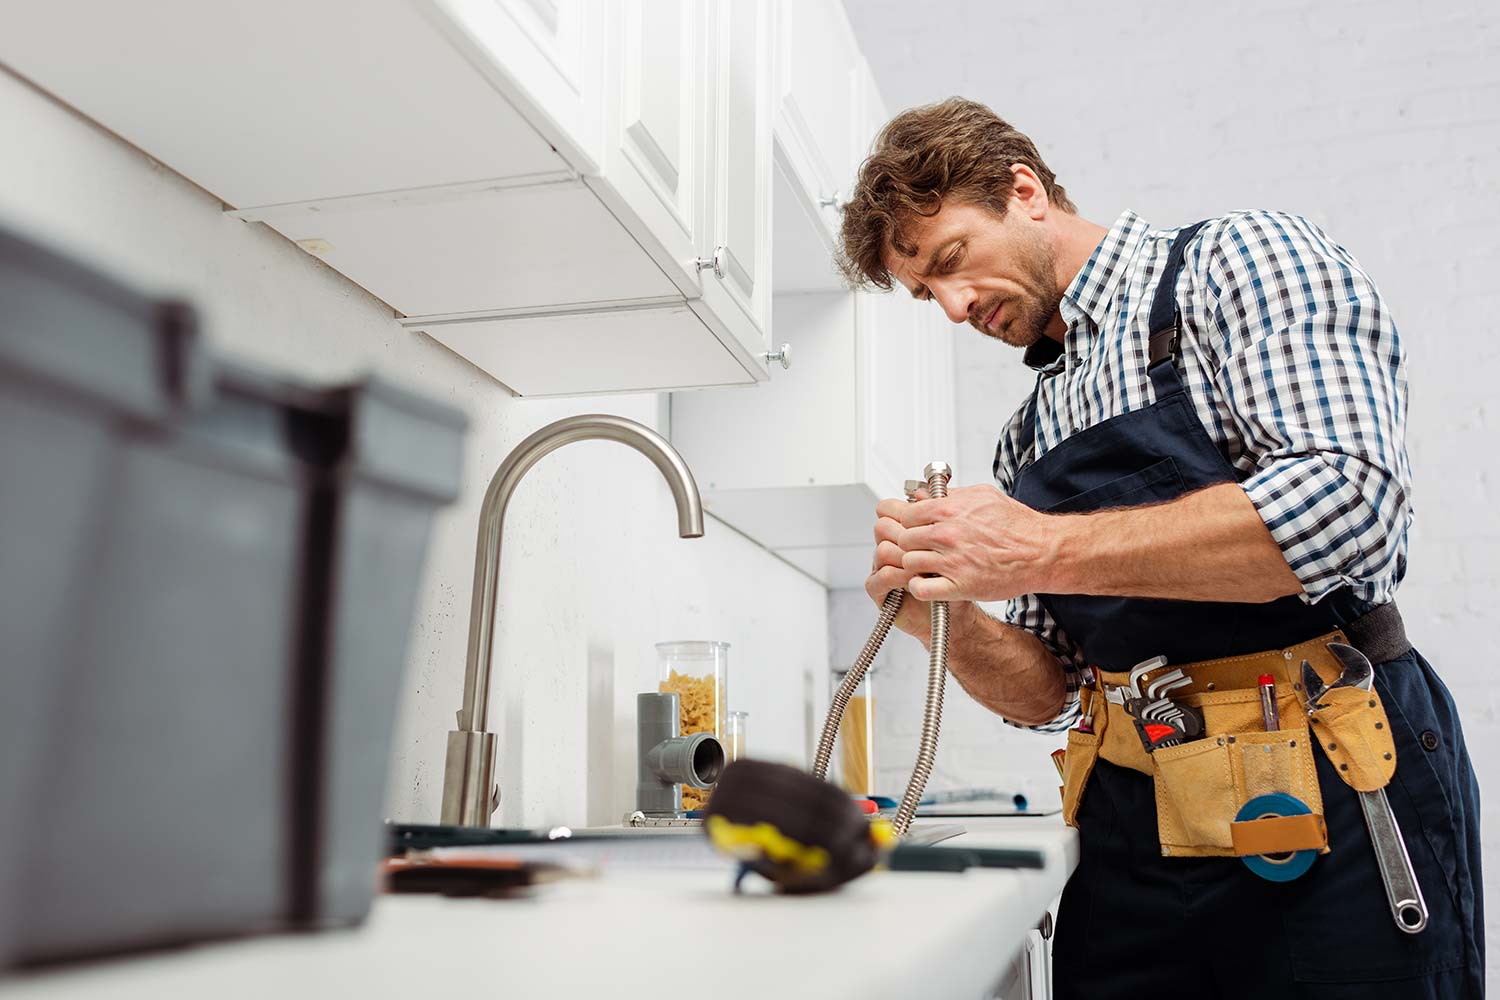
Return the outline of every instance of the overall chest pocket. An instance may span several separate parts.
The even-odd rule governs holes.
[[[1045,512],[1056,513],[1083,512],[1108,508],[1138,505],[1157,500],[1169,500],[1181,495],[1186,487],[1175,460],[1168,455],[1138,471],[1112,479],[1075,494],[1045,508]]]

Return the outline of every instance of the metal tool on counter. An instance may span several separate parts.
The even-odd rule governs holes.
[[[1374,849],[1385,892],[1398,928],[1409,934],[1420,933],[1428,924],[1429,912],[1415,874],[1404,839],[1383,787],[1372,791],[1357,792]],[[1353,687],[1366,691],[1372,690],[1374,673],[1372,664],[1357,648],[1341,643],[1329,643],[1328,647],[1344,668],[1336,681],[1326,685],[1308,662],[1302,660],[1301,671],[1308,714],[1313,717],[1321,707],[1319,703],[1331,689],[1342,687]]]
[[[930,603],[931,633],[928,684],[917,760],[906,790],[892,822],[892,829],[897,837],[905,836],[914,817],[933,766],[938,742],[947,665],[947,651],[949,631],[949,609],[946,602],[935,601]],[[886,596],[872,634],[833,697],[816,753],[813,769],[814,778],[825,779],[842,719],[849,702],[889,633],[906,595],[905,589],[896,589]],[[946,498],[952,469],[944,462],[933,462],[924,469],[925,481],[908,480],[906,484],[907,500],[914,500],[918,489],[925,488],[930,499]]]
[[[458,729],[448,733],[441,815],[442,824],[486,827],[501,797],[496,779],[496,735],[486,730],[492,668],[492,651],[504,517],[511,495],[526,473],[543,457],[568,443],[585,440],[613,440],[641,452],[659,469],[671,490],[677,510],[679,535],[685,539],[703,536],[703,512],[698,489],[683,458],[662,436],[637,422],[605,413],[569,417],[545,426],[523,440],[500,464],[486,491],[480,512],[469,628],[463,704],[457,715]]]

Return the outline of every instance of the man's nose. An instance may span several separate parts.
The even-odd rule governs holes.
[[[955,287],[942,287],[934,285],[931,289],[932,294],[942,308],[951,323],[960,324],[967,322],[971,310],[976,304],[977,296],[971,289]]]

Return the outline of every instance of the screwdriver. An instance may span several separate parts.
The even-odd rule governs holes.
[[[1266,731],[1279,731],[1279,715],[1278,711],[1274,677],[1269,674],[1260,674],[1258,680],[1264,724]]]

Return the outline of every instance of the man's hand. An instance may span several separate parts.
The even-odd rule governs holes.
[[[905,529],[900,521],[888,516],[882,516],[877,519],[874,529],[876,549],[871,575],[867,578],[865,586],[868,595],[877,605],[881,605],[892,590],[907,588],[908,594],[894,622],[896,628],[915,637],[927,645],[930,641],[930,612],[927,604],[910,593],[908,585],[915,574],[903,567],[904,552],[894,541]],[[907,506],[907,500],[888,500],[881,503],[882,508],[888,504]]]
[[[1055,516],[1037,512],[989,485],[953,488],[946,498],[913,501],[887,500],[878,504],[876,573],[866,585],[873,598],[872,583],[898,580],[894,568],[900,566],[902,582],[886,587],[905,586],[911,596],[921,601],[944,600],[998,601],[1030,593],[1049,591],[1045,581],[1060,547]],[[882,567],[892,571],[881,576]]]

